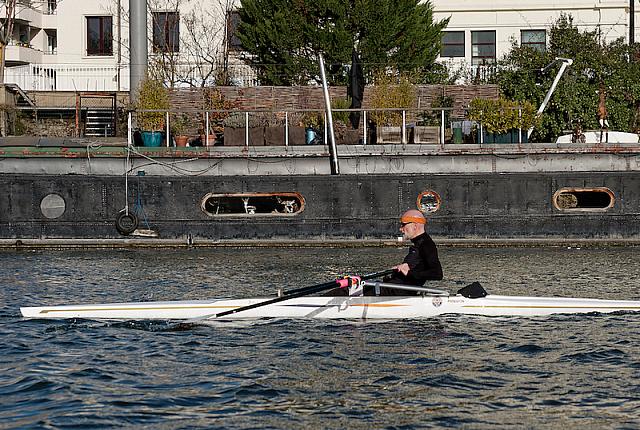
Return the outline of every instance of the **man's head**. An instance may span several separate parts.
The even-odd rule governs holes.
[[[425,232],[426,219],[422,213],[417,210],[413,209],[409,210],[402,214],[400,221],[400,231],[402,232],[405,239],[412,239],[416,237]]]

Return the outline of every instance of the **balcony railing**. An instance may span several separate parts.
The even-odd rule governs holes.
[[[122,66],[119,71],[117,67],[109,65],[103,66],[89,66],[62,64],[30,64],[5,68],[5,82],[17,84],[21,89],[28,91],[129,91],[129,71],[128,66]],[[118,85],[118,76],[119,74],[120,85]]]
[[[129,91],[130,86],[128,65],[123,65],[119,68],[115,65],[48,64],[28,64],[19,66],[9,67],[5,70],[5,82],[16,84],[26,91]],[[257,79],[247,66],[232,66],[228,73],[232,84],[236,86],[253,86],[258,85]],[[176,82],[175,86],[186,87],[193,86],[198,87],[202,86],[202,81],[195,72],[186,71],[182,74],[184,77],[183,81]],[[206,82],[206,85],[213,85],[215,82]],[[32,50],[36,53],[42,54],[42,51]]]

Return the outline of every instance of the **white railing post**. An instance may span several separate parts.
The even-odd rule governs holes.
[[[169,111],[167,111],[166,114],[166,131],[165,129],[166,135],[166,146],[168,147],[172,146],[170,144],[170,118]]]
[[[406,133],[406,111],[404,110],[402,110],[402,128],[401,133],[402,131],[401,140],[402,144],[405,145],[407,144]]]
[[[205,146],[209,146],[209,111],[205,112],[205,125],[206,129],[204,130],[205,140]]]
[[[367,111],[365,110],[363,110],[363,145],[366,145],[367,143]]]
[[[249,112],[245,112],[245,146],[248,147],[249,145]]]
[[[440,143],[442,147],[444,147],[445,141],[445,112],[444,108],[442,108],[441,113],[441,118],[440,137]]]
[[[285,111],[285,146],[289,146],[289,131],[288,115],[288,111]]]
[[[132,146],[132,112],[130,111],[128,112],[127,125],[128,130],[127,133],[127,138],[128,146]]]

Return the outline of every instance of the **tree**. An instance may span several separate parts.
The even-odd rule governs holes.
[[[148,44],[151,54],[149,58],[149,74],[156,79],[163,81],[167,87],[173,88],[178,86],[201,87],[216,84],[228,84],[230,80],[229,66],[227,58],[227,44],[226,19],[233,9],[234,0],[147,0],[147,32]],[[129,23],[129,14],[125,2],[121,2],[120,14],[124,23]],[[124,40],[120,47],[126,57],[129,53],[128,40]],[[116,14],[117,4],[115,0],[111,6],[112,13]],[[154,34],[156,39],[160,38],[160,43],[154,44]]]
[[[3,5],[4,11],[4,18],[0,20],[0,84],[4,83],[5,68],[6,58],[6,48],[13,36],[13,31],[16,9],[16,0],[5,0]]]
[[[540,126],[535,129],[531,140],[551,142],[566,130],[573,128],[575,122],[580,121],[584,129],[599,129],[597,114],[599,90],[602,83],[606,92],[606,104],[612,128],[623,131],[637,130],[640,125],[638,113],[640,109],[640,45],[636,44],[630,46],[620,39],[609,43],[601,42],[599,31],[581,31],[573,24],[571,15],[562,15],[549,31],[549,46],[546,52],[540,52],[514,43],[511,50],[500,63],[495,79],[503,95],[510,99],[530,102],[540,105],[556,74],[558,66],[543,74],[539,72],[557,57],[571,58],[575,61],[566,71],[551,99],[542,117]]]
[[[353,58],[360,58],[364,75],[371,77],[376,71],[394,72],[412,72],[423,79],[433,67],[440,48],[441,30],[447,25],[448,19],[434,23],[432,6],[429,1],[409,0],[242,0],[240,12],[241,22],[238,28],[238,37],[248,55],[246,60],[255,70],[261,83],[268,85],[305,85],[312,81],[320,82],[316,54],[322,53],[329,70],[327,78],[331,84],[346,84],[349,76],[347,64],[351,63]]]

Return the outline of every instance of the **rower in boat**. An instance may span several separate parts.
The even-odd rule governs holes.
[[[385,282],[397,284],[421,286],[427,281],[439,280],[443,280],[443,271],[439,260],[437,248],[435,243],[426,231],[427,220],[420,211],[414,209],[404,212],[400,219],[400,231],[403,235],[403,239],[412,241],[406,256],[401,264],[394,267],[395,272],[384,279]],[[406,295],[406,292],[396,289],[381,289],[381,295]]]
[[[383,279],[383,283],[416,286],[423,286],[426,281],[443,280],[443,273],[436,245],[426,231],[427,220],[420,211],[414,209],[404,212],[400,218],[400,231],[403,235],[403,239],[412,241],[407,254],[402,263],[393,267],[394,272]],[[406,290],[381,286],[380,287],[366,286],[363,295],[402,296],[408,295]],[[335,288],[324,295],[329,296],[343,296],[349,294],[348,289],[342,288]]]

